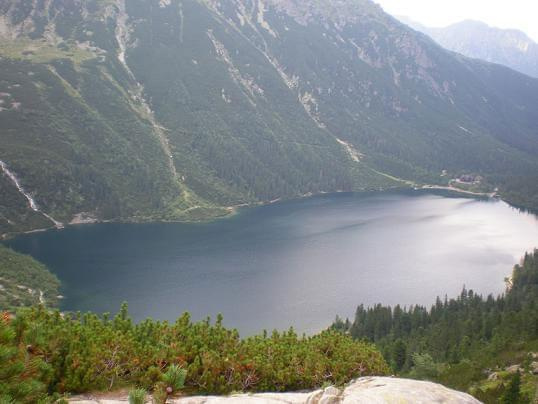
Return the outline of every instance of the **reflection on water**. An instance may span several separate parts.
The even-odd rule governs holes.
[[[538,222],[535,216],[521,212],[500,201],[481,201],[424,194],[377,193],[328,195],[245,210],[234,218],[205,224],[114,224],[87,225],[21,237],[8,243],[14,248],[30,254],[46,263],[62,280],[66,298],[62,307],[69,310],[116,311],[122,301],[128,301],[132,315],[138,320],[147,317],[172,320],[184,311],[190,311],[196,320],[222,312],[227,325],[237,327],[245,335],[265,329],[295,327],[298,331],[313,332],[328,326],[336,314],[352,316],[357,304],[430,304],[439,295],[456,296],[464,285],[481,293],[501,293],[504,287],[503,279],[524,253],[538,245]]]

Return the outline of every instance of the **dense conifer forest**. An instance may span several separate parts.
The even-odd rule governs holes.
[[[390,307],[379,305],[367,308],[360,304],[352,321],[337,318],[332,328],[350,335],[355,339],[375,342],[394,371],[402,375],[436,381],[457,389],[468,391],[486,403],[492,403],[509,398],[514,383],[519,384],[517,401],[502,401],[507,402],[536,402],[538,381],[538,298],[538,251],[526,255],[514,269],[512,277],[507,280],[507,290],[504,295],[496,297],[491,295],[484,297],[464,288],[459,296],[453,299],[439,298],[432,307],[415,306],[406,308],[400,306]]]

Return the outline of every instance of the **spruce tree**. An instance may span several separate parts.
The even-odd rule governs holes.
[[[394,343],[392,355],[394,369],[397,373],[402,369],[406,361],[407,350],[405,344],[402,339],[399,339]]]
[[[520,392],[521,376],[518,370],[513,377],[509,385],[507,390],[502,397],[501,403],[506,404],[516,404],[520,402]]]

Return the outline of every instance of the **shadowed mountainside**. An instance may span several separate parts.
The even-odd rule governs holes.
[[[235,0],[224,2],[209,0],[35,0],[0,0],[0,128],[2,135],[0,158],[20,186],[5,172],[0,177],[0,233],[18,232],[63,223],[97,220],[198,220],[229,214],[228,207],[312,193],[386,188],[428,183],[446,185],[448,180],[464,174],[483,177],[481,186],[489,192],[497,187],[525,207],[538,206],[536,192],[526,192],[538,174],[538,114],[538,81],[514,71],[447,52],[425,36],[396,21],[369,0],[312,1],[300,0]],[[515,178],[524,183],[517,190],[509,189]],[[37,211],[27,200],[33,197]]]

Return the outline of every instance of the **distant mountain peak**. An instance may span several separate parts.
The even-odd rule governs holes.
[[[396,17],[403,23],[418,31],[425,33],[445,48],[462,54],[466,56],[504,65],[520,72],[538,78],[538,44],[531,39],[527,34],[520,30],[514,29],[504,29],[491,26],[481,21],[470,19],[465,20],[440,28],[428,27],[404,16]]]
[[[488,24],[482,21],[471,19],[466,19],[456,23],[449,25],[459,25],[457,24],[463,25],[481,27],[490,27]]]

